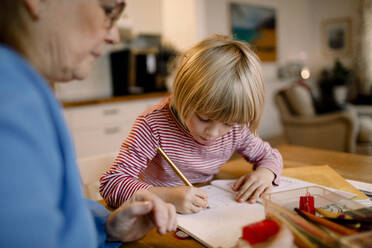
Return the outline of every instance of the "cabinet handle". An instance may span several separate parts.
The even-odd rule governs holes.
[[[115,108],[117,109],[107,109],[103,110],[103,115],[107,116],[110,115],[115,115],[119,113],[119,109]]]
[[[115,134],[120,132],[120,127],[116,126],[116,127],[105,128],[104,130],[104,134],[109,135]]]

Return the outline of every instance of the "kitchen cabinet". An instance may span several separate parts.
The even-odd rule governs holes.
[[[69,107],[64,109],[65,118],[70,129],[75,145],[78,159],[110,153],[117,153],[123,140],[128,136],[129,132],[137,117],[140,114],[148,108],[157,103],[163,98],[161,97],[157,97],[155,98],[151,98],[135,100],[130,100],[81,106]]]

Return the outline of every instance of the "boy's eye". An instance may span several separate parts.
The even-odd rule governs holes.
[[[200,117],[202,116],[197,115],[198,119],[203,122],[209,122],[210,120],[211,119]]]

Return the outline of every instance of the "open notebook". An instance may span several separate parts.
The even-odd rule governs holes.
[[[178,224],[179,228],[206,246],[214,248],[217,247],[227,248],[234,247],[241,236],[243,226],[259,221],[265,218],[264,208],[262,204],[258,203],[254,204],[243,203],[239,203],[234,200],[235,193],[231,188],[235,180],[215,180],[210,183],[212,184],[201,188],[207,191],[208,195],[209,209],[205,209],[198,213],[192,214],[178,214]],[[272,192],[277,192],[310,186],[315,184],[292,178],[283,176],[281,179],[281,186],[273,188]],[[349,193],[332,189],[330,189],[346,198],[351,198],[356,195]]]
[[[185,215],[183,214],[178,214],[178,224],[179,228],[203,244],[208,247],[218,247],[229,248],[235,246],[239,237],[241,237],[242,227],[248,224],[259,221],[265,218],[264,207],[260,204],[237,203],[234,199],[234,195],[231,190],[226,190],[213,185],[209,185],[202,188],[207,191],[208,195],[209,208],[205,209],[198,213]]]

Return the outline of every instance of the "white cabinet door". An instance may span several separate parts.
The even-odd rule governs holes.
[[[73,107],[65,109],[65,117],[70,128],[76,149],[78,158],[82,158],[99,155],[101,154],[118,152],[122,143],[129,133],[131,128],[139,114],[140,114],[148,108],[160,101],[163,98],[150,98],[148,99],[127,101],[112,103],[94,105],[78,107]]]
[[[100,127],[86,128],[72,129],[72,134],[76,149],[77,155],[80,159],[81,158],[98,155],[107,153],[118,152],[121,144],[128,134],[129,130],[129,127],[123,128],[118,124],[113,125],[108,125]]]

